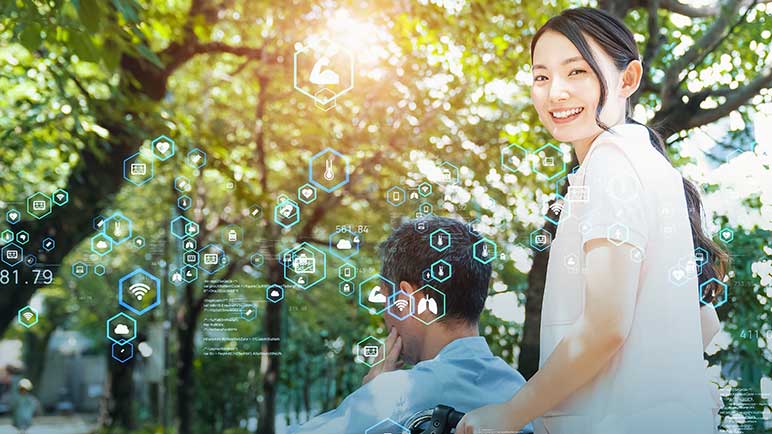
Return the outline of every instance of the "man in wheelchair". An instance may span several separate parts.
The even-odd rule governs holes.
[[[481,238],[466,225],[453,219],[431,216],[406,222],[399,226],[381,246],[382,266],[381,275],[393,283],[394,287],[385,281],[374,283],[373,291],[381,291],[381,295],[361,294],[369,300],[381,301],[386,328],[390,331],[385,344],[385,359],[373,366],[364,378],[362,386],[345,398],[337,408],[320,415],[302,425],[290,427],[289,434],[401,434],[405,430],[404,423],[417,413],[443,403],[463,413],[484,405],[507,401],[525,382],[524,378],[503,360],[493,355],[484,337],[479,336],[478,323],[487,297],[492,268],[486,255],[495,255],[493,248],[482,243],[475,245]],[[529,424],[524,432],[533,432]],[[403,364],[413,367],[402,370]]]

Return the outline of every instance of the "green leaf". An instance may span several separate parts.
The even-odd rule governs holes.
[[[139,19],[136,11],[137,7],[136,3],[130,0],[113,0],[113,4],[116,8],[124,17],[128,21],[133,23],[138,21]]]
[[[100,31],[100,20],[102,13],[99,4],[96,0],[79,0],[78,5],[78,14],[82,23],[88,31],[94,33]]]
[[[30,51],[34,51],[39,47],[42,40],[41,31],[41,27],[38,23],[30,22],[25,25],[23,29],[19,35],[19,39],[21,44]]]
[[[160,68],[165,68],[161,61],[158,57],[155,52],[154,52],[148,47],[144,43],[140,43],[136,45],[136,47],[138,52],[146,59],[151,62],[155,65]]]
[[[101,54],[99,49],[93,42],[90,36],[83,32],[70,32],[70,40],[71,46],[80,59],[87,62],[97,62],[100,60]]]

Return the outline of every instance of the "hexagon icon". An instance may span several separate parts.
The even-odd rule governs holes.
[[[304,242],[291,249],[285,250],[280,256],[283,267],[285,278],[300,288],[306,290],[325,279],[327,266],[325,253],[307,242]]]
[[[562,175],[566,172],[566,163],[564,157],[564,152],[558,147],[552,144],[547,144],[534,151],[531,155],[531,167],[532,171],[540,175],[550,181],[555,179]]]
[[[296,50],[293,56],[293,87],[297,90],[315,101],[322,109],[329,110],[336,99],[353,89],[354,83],[354,57],[348,49],[325,38],[320,38]]]
[[[440,228],[432,232],[430,236],[430,247],[439,252],[444,251],[450,247],[452,241],[450,233],[445,230]]]
[[[413,315],[415,311],[415,301],[411,295],[401,289],[399,289],[389,295],[387,303],[387,311],[389,315],[398,320],[401,321]]]
[[[12,267],[20,263],[23,259],[24,254],[22,247],[14,243],[10,243],[6,245],[0,250],[1,256],[0,258],[4,263]]]
[[[192,204],[192,199],[187,195],[182,194],[184,195],[179,196],[177,200],[177,205],[180,210],[185,211],[189,210],[191,208]]]
[[[51,196],[53,204],[57,206],[63,206],[67,204],[69,200],[69,195],[67,191],[63,189],[57,189]]]
[[[425,198],[431,195],[433,191],[433,189],[432,184],[426,181],[423,182],[418,185],[418,192],[420,196]]]
[[[29,242],[30,236],[28,232],[24,230],[22,230],[16,233],[16,242],[21,245],[25,245]]]
[[[386,349],[384,342],[372,336],[369,336],[357,342],[355,350],[356,352],[355,361],[364,364],[369,367],[372,367],[382,362],[385,358]]]
[[[198,148],[195,148],[188,152],[186,159],[186,163],[191,167],[195,169],[199,169],[206,165],[207,161],[207,156],[206,152]]]
[[[500,154],[500,161],[503,168],[511,172],[516,172],[521,171],[524,167],[524,163],[528,162],[528,151],[519,145],[513,143],[502,148]]]
[[[183,239],[191,236],[195,236],[198,232],[197,228],[193,232],[195,234],[191,235],[188,234],[188,228],[196,224],[184,216],[181,215],[174,218],[170,223],[170,231],[172,235],[179,239]]]
[[[188,283],[192,283],[198,279],[198,268],[191,266],[185,266],[180,269],[180,274],[184,282]]]
[[[165,161],[172,157],[175,153],[175,141],[167,136],[165,135],[160,135],[151,141],[151,147],[153,155],[160,161]]]
[[[140,267],[120,278],[118,285],[119,304],[123,307],[138,315],[142,315],[160,304],[161,296],[161,286],[160,279],[141,268]]]
[[[460,183],[460,173],[458,168],[453,164],[449,162],[445,161],[439,165],[442,175],[442,182],[446,184],[456,185]]]
[[[300,209],[298,204],[288,198],[279,202],[274,208],[274,221],[279,225],[286,229],[292,227],[300,221]]]
[[[348,157],[337,151],[331,148],[327,148],[311,157],[309,161],[309,182],[318,188],[328,193],[333,191],[348,183],[350,178],[350,161]]]
[[[121,312],[106,320],[106,337],[111,341],[120,345],[133,341],[136,337],[136,329],[137,327],[136,320],[130,316],[122,312]]]
[[[378,315],[384,312],[387,307],[388,295],[394,292],[395,284],[380,274],[374,274],[358,284],[358,301],[359,305],[368,311],[371,315]]]
[[[52,199],[47,195],[40,192],[36,192],[27,198],[27,213],[37,219],[40,219],[48,215],[52,212]]]
[[[696,247],[695,250],[695,260],[698,267],[701,273],[703,265],[709,262],[710,256],[708,251],[702,247]]]
[[[13,242],[14,240],[14,234],[11,230],[7,229],[6,229],[1,232],[0,233],[0,240],[3,244]]]
[[[245,320],[250,321],[256,319],[257,315],[257,308],[253,303],[248,303],[241,306],[240,313],[240,317]]]
[[[264,256],[259,253],[254,253],[254,254],[250,256],[250,263],[254,268],[261,267],[264,263]]]
[[[89,268],[88,264],[79,261],[72,264],[71,272],[75,278],[81,278],[87,275]]]
[[[232,224],[222,228],[221,233],[222,244],[228,244],[232,246],[236,246],[240,245],[243,240],[243,230],[239,225]]]
[[[411,432],[408,428],[393,420],[389,418],[386,418],[366,430],[364,434],[382,434],[386,433],[391,434],[408,434]]]
[[[342,227],[329,236],[328,248],[331,253],[340,259],[345,261],[359,253],[360,246],[362,243],[362,235],[353,232],[346,227]]]
[[[338,268],[338,276],[341,280],[346,281],[351,281],[356,278],[357,272],[357,267],[350,263],[345,263]]]
[[[324,111],[328,111],[333,108],[337,106],[335,97],[335,93],[331,90],[324,87],[314,94],[315,99],[314,102],[316,107]]]
[[[255,219],[262,217],[263,213],[262,207],[256,204],[250,207],[247,212],[248,212],[249,216]]]
[[[386,193],[386,201],[391,205],[396,207],[401,205],[405,202],[406,198],[406,194],[405,190],[398,186],[392,186]]]
[[[13,225],[19,223],[21,220],[21,214],[18,210],[14,209],[11,209],[6,212],[6,220],[9,224]]]
[[[113,342],[111,350],[111,354],[112,358],[121,363],[125,363],[134,357],[134,348],[133,343],[129,342],[124,343],[120,344]]]
[[[339,293],[347,297],[353,294],[354,292],[354,286],[352,282],[350,281],[342,281],[340,282],[339,283]]]
[[[313,186],[307,183],[299,187],[297,192],[298,200],[306,204],[309,204],[313,202],[317,199],[317,189]]]
[[[431,215],[433,212],[433,206],[431,203],[427,202],[422,202],[418,207],[417,213],[417,217]]]
[[[445,293],[428,284],[426,284],[411,294],[416,305],[415,311],[413,317],[424,324],[429,325],[444,317],[446,313],[446,297]]]
[[[721,281],[716,278],[712,278],[699,285],[700,300],[702,304],[713,304],[714,307],[717,308],[724,304],[728,301],[728,285],[724,282]],[[712,303],[705,301],[704,296],[704,287],[712,283],[714,283],[722,287],[722,289],[720,297]]]
[[[734,231],[730,228],[723,228],[719,231],[718,235],[718,237],[721,241],[725,243],[729,243],[733,241],[734,237]]]
[[[473,258],[479,262],[483,264],[487,264],[493,261],[498,255],[497,251],[497,247],[496,243],[489,239],[484,237],[473,244]]]
[[[629,228],[625,225],[621,223],[615,223],[608,227],[607,232],[607,240],[613,244],[619,246],[624,243],[628,242],[630,237],[630,232]]]
[[[38,312],[33,308],[29,306],[25,306],[18,311],[17,318],[18,323],[26,328],[29,328],[37,324],[39,320],[38,316]]]
[[[431,277],[439,282],[444,282],[448,280],[452,275],[452,265],[448,262],[442,259],[433,262],[430,268],[431,272]]]
[[[41,249],[47,252],[51,252],[55,247],[56,243],[53,237],[46,237],[41,243]]]
[[[106,269],[104,265],[100,264],[98,264],[94,266],[93,271],[94,269],[94,274],[98,276],[102,276],[106,273]]]
[[[550,246],[552,239],[551,233],[542,228],[538,228],[540,229],[535,230],[530,233],[529,241],[532,248],[538,251],[542,251],[546,250]]]
[[[285,296],[284,288],[281,285],[275,284],[266,287],[266,301],[273,303],[277,303],[283,300]]]
[[[183,176],[177,176],[174,180],[174,187],[178,192],[183,193],[188,193],[192,191],[192,183],[187,177]]]
[[[154,159],[149,158],[140,152],[138,152],[126,158],[123,162],[123,178],[137,186],[143,185],[150,181],[154,176]]]
[[[90,240],[91,251],[99,256],[104,256],[108,254],[112,251],[113,246],[113,242],[111,238],[100,232],[94,235]]]
[[[132,221],[119,212],[118,211],[104,221],[102,228],[103,233],[112,239],[112,240],[115,245],[119,245],[132,237]]]
[[[200,261],[199,259],[198,268],[210,275],[215,273],[224,267],[229,261],[229,260],[223,249],[214,244],[209,244],[198,250]]]

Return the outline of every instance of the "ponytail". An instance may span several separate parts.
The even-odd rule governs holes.
[[[703,208],[699,191],[693,183],[682,177],[694,248],[701,248],[707,252],[707,257],[703,263],[701,271],[698,276],[699,286],[713,278],[722,281],[726,275],[730,260],[728,253],[724,250],[707,235],[702,224],[703,218]],[[649,139],[652,146],[670,162],[662,138],[654,129],[627,116],[626,121],[646,128],[649,134]],[[702,302],[707,303],[712,303],[723,297],[724,287],[714,281],[702,288]]]

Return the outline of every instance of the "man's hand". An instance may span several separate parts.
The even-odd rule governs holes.
[[[382,373],[393,371],[399,369],[403,366],[403,361],[399,359],[401,352],[402,341],[396,329],[392,327],[386,342],[385,346],[387,353],[383,362],[373,366],[363,378],[363,385],[367,383]]]
[[[504,433],[517,433],[522,427],[522,423],[516,421],[508,401],[500,404],[494,404],[485,406],[466,413],[459,423],[456,428],[456,434],[477,434],[482,432],[482,430]]]

